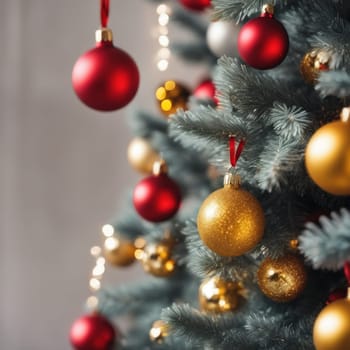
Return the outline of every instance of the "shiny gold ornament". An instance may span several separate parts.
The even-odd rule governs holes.
[[[319,187],[325,191],[335,195],[350,195],[350,122],[348,117],[350,116],[350,108],[344,108],[342,114],[342,120],[329,123],[323,126],[316,131],[310,139],[306,148],[305,155],[305,160],[306,168],[310,177]]]
[[[155,151],[147,140],[139,137],[135,137],[129,144],[127,152],[129,164],[136,170],[142,173],[150,174],[152,173],[153,165],[155,162],[160,160],[160,155]]]
[[[150,340],[159,344],[163,343],[164,339],[169,335],[168,328],[167,324],[163,321],[162,320],[158,320],[154,322],[149,332]]]
[[[176,263],[172,258],[172,245],[167,242],[163,242],[161,243],[148,243],[145,247],[141,259],[143,266],[144,270],[155,276],[160,277],[166,277],[171,275],[175,271]]]
[[[174,113],[180,108],[187,109],[187,105],[188,99],[190,95],[190,91],[186,87],[179,83],[172,80],[164,82],[164,84],[158,88],[155,93],[156,98],[158,102],[160,110],[166,117]]]
[[[330,53],[322,49],[313,49],[305,54],[301,61],[300,66],[300,71],[304,79],[307,83],[314,84],[317,79],[318,79],[319,75],[322,71],[328,71],[330,63],[331,57]]]
[[[199,234],[203,242],[212,250],[216,253],[222,256],[240,256],[247,252],[256,246],[262,238],[264,232],[265,222],[264,214],[261,205],[253,195],[246,191],[240,188],[238,177],[231,174],[226,174],[224,182],[224,187],[210,194],[202,204],[199,210],[197,218],[197,225]]]
[[[276,259],[267,258],[263,261],[260,266],[257,273],[258,283],[261,290],[265,295],[274,301],[279,302],[288,302],[293,300],[299,296],[306,286],[307,277],[307,273],[301,258],[292,254],[288,254],[284,256]]]
[[[132,242],[128,241],[124,239],[113,236],[105,239],[103,247],[103,253],[106,260],[111,264],[117,266],[127,266],[131,264],[135,261],[135,248]]]
[[[349,292],[347,298],[338,300],[331,303],[324,308],[317,317],[313,329],[313,338],[314,344],[317,350],[350,350],[350,297]]]
[[[215,313],[221,313],[235,310],[238,305],[240,293],[243,288],[241,284],[237,282],[233,281],[229,281],[222,279],[218,277],[213,277],[204,280],[201,284],[199,288],[199,303],[202,310]]]

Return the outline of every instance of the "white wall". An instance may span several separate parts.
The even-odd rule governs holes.
[[[83,313],[83,304],[88,293],[88,275],[93,263],[89,253],[89,248],[100,240],[99,227],[115,216],[117,208],[123,205],[122,193],[125,188],[134,184],[138,177],[128,166],[125,151],[130,136],[124,119],[137,107],[156,110],[152,95],[157,84],[175,72],[177,77],[187,77],[192,84],[201,73],[193,73],[194,67],[180,68],[180,63],[173,62],[168,74],[156,72],[154,60],[157,44],[151,34],[156,22],[154,5],[141,0],[111,1],[110,26],[114,32],[115,44],[130,53],[138,63],[142,81],[139,92],[132,105],[121,111],[106,115],[90,110],[79,102],[72,91],[70,79],[72,66],[79,55],[94,45],[94,31],[99,27],[98,0],[2,0],[0,6],[1,51],[0,56],[0,234],[0,348],[8,350],[60,350],[69,348],[67,337],[71,322]],[[128,271],[113,271],[113,281],[119,283],[135,276]]]

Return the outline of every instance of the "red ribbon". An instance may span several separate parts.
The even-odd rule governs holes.
[[[240,140],[236,149],[236,140],[234,136],[230,136],[229,139],[229,144],[230,158],[230,162],[232,167],[235,167],[240,156],[246,143],[245,140]]]
[[[100,1],[101,13],[101,27],[103,28],[107,27],[108,23],[109,15],[109,0],[102,0]]]

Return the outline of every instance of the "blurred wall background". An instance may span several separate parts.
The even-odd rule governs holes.
[[[10,350],[56,350],[69,349],[68,332],[72,321],[84,313],[83,305],[88,293],[88,279],[93,263],[89,250],[91,246],[100,243],[100,227],[116,214],[124,203],[123,193],[125,188],[133,186],[139,177],[129,167],[126,157],[126,149],[130,136],[126,123],[127,116],[138,107],[157,112],[153,95],[156,86],[165,79],[175,77],[193,86],[203,73],[203,69],[173,60],[167,73],[157,72],[154,58],[158,45],[153,33],[157,21],[155,6],[145,0],[111,1],[110,26],[114,33],[115,43],[131,54],[138,63],[141,74],[141,84],[137,97],[131,105],[118,112],[103,114],[90,110],[79,102],[71,88],[71,69],[78,56],[94,46],[94,31],[99,27],[99,0],[1,0],[0,5],[0,34],[2,41],[0,60],[0,187],[0,227],[1,231],[0,254],[0,348]],[[142,274],[135,266],[132,270],[111,271],[105,283],[123,283]]]

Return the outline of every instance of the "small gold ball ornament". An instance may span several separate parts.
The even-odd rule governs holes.
[[[119,266],[127,266],[131,264],[135,261],[135,247],[132,242],[118,237],[113,236],[105,239],[103,247],[103,251],[105,259],[112,265]]]
[[[342,120],[329,123],[323,126],[316,131],[310,139],[305,150],[305,162],[308,173],[312,180],[323,190],[334,195],[350,195],[350,120],[350,108],[344,108],[342,112]]]
[[[148,174],[152,174],[153,165],[155,162],[160,160],[160,155],[155,151],[147,140],[143,138],[137,137],[130,141],[127,152],[128,160],[131,166],[136,170],[142,173]]]
[[[164,339],[169,335],[168,328],[167,324],[163,321],[162,320],[158,320],[154,322],[151,328],[149,333],[150,339],[153,342],[155,342],[159,344],[163,343]]]
[[[276,259],[267,258],[263,261],[260,266],[257,273],[258,283],[261,290],[265,295],[274,301],[279,302],[290,302],[299,296],[306,286],[307,276],[307,272],[301,258],[292,254],[288,254],[284,256]]]
[[[199,303],[201,310],[216,313],[221,313],[235,310],[237,308],[239,300],[239,293],[243,288],[241,284],[237,282],[233,281],[229,281],[222,279],[218,277],[213,277],[204,280],[201,284],[199,288]]]
[[[317,79],[318,79],[319,75],[322,71],[328,71],[331,58],[331,54],[323,49],[313,49],[305,54],[301,61],[300,66],[300,71],[304,80],[310,84],[314,84]]]
[[[172,244],[165,242],[159,243],[150,243],[146,244],[141,257],[142,264],[145,271],[157,277],[165,277],[169,276],[174,273],[176,265],[175,261],[172,257]]]
[[[318,315],[314,324],[313,331],[313,339],[316,350],[350,350],[350,297],[349,292],[347,298],[335,301],[326,306]]]
[[[210,194],[203,202],[199,210],[197,218],[197,226],[200,237],[205,244],[216,253],[222,256],[239,256],[244,254],[254,248],[262,238],[264,232],[265,220],[263,209],[257,199],[250,193],[240,188],[239,177],[231,174],[226,174],[224,181],[224,187]]]
[[[155,95],[159,105],[161,111],[166,117],[176,112],[179,108],[187,110],[187,105],[188,99],[190,95],[190,91],[183,85],[173,80],[169,80],[164,82],[161,86],[156,89]]]

